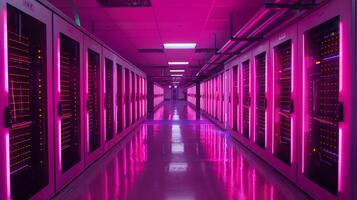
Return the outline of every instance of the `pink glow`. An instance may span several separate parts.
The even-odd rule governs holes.
[[[339,155],[338,162],[338,192],[341,192],[342,190],[343,179],[342,176],[342,161],[343,163],[342,154],[343,156],[342,148],[343,150],[342,146],[343,142],[342,139],[342,135],[343,133],[342,128],[339,128],[339,153],[338,157]]]
[[[265,53],[265,92],[266,94],[268,90],[267,77],[268,77],[267,72],[268,71],[267,68],[267,59],[268,61],[267,57],[267,53]]]
[[[86,119],[87,117],[87,121],[86,125],[87,123],[86,132],[87,132],[86,137],[87,141],[86,139],[87,152],[89,153],[89,112],[87,112]]]
[[[58,123],[58,167],[59,171],[62,171],[62,154],[61,150],[62,152],[61,139],[61,120],[59,116]]]
[[[302,59],[303,65],[303,100],[303,104],[302,121],[302,173],[304,173],[305,169],[305,100],[306,102],[305,95],[306,91],[305,90],[305,78],[306,74],[305,73],[306,69],[305,60],[305,35],[303,34],[302,44],[302,48],[303,54],[302,52],[303,57],[303,61]]]
[[[290,152],[291,156],[290,154],[291,160],[290,158],[291,164],[294,162],[294,145],[295,147],[294,143],[294,139],[295,141],[294,136],[294,122],[293,124],[294,120],[292,115],[291,118],[291,139]]]
[[[267,148],[267,111],[265,111],[265,148]]]
[[[7,19],[7,13],[6,9],[3,9],[2,14],[3,18],[2,19],[3,29],[4,39],[3,37],[4,47],[3,46],[4,55],[3,53],[4,59],[3,57],[4,63],[3,62],[4,69],[4,77],[5,85],[4,83],[5,88],[5,92],[7,93],[9,92],[8,73],[8,42]]]
[[[88,87],[89,87],[88,84],[89,80],[88,79],[88,51],[86,51],[85,56],[84,63],[85,61],[84,67],[85,65],[85,78],[87,82],[85,85],[86,85],[86,91],[88,97],[88,95],[89,90]]]
[[[10,173],[10,147],[9,140],[10,142],[9,133],[8,129],[6,130],[5,131],[5,143],[6,159],[6,181],[7,187],[6,185],[7,192],[6,190],[7,194],[6,195],[7,199],[11,199],[11,194]]]
[[[106,124],[106,110],[104,107],[103,112],[103,122],[105,126]],[[104,128],[104,141],[106,141],[107,137],[106,128]]]
[[[339,51],[340,56],[339,61],[339,92],[342,92],[343,86],[343,66],[344,62],[343,59],[344,51],[343,53],[344,48],[343,43],[343,29],[342,22],[340,22],[340,32],[339,41],[339,45],[340,53]]]
[[[293,93],[294,89],[294,45],[292,41],[291,46],[291,93]]]
[[[255,143],[256,139],[256,99],[257,95],[256,94],[257,90],[256,85],[256,58],[254,58],[253,63],[254,61],[253,70],[253,77],[254,85],[255,89],[254,87],[253,98],[253,108],[252,106],[253,112],[253,140]]]
[[[60,62],[60,39],[58,36],[57,41],[57,46],[56,50],[57,52],[56,51],[57,59],[57,64],[56,62],[57,68],[57,72],[58,70],[57,75],[57,89],[59,93],[61,91],[60,76],[60,65],[61,67]]]
[[[273,99],[272,106],[273,110],[272,115],[273,122],[272,129],[272,146],[271,151],[273,155],[275,152],[275,120],[275,91],[276,89],[275,84],[276,86],[275,79],[276,68],[275,63],[275,48],[273,48],[272,53],[273,70],[273,75],[272,79],[273,87],[272,93]]]

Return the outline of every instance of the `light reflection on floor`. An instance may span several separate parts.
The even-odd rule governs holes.
[[[167,102],[155,112],[152,119],[147,121],[104,157],[92,166],[60,194],[56,199],[94,200],[99,199],[109,200],[114,199],[127,200],[195,200],[248,199],[254,200],[309,199],[286,180],[234,141],[224,132],[202,116],[197,115],[195,111],[184,102],[177,101],[175,102]]]

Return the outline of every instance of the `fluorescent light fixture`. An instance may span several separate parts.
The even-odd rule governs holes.
[[[188,62],[168,62],[168,65],[187,65],[190,63]]]
[[[185,72],[185,70],[181,70],[177,69],[178,70],[173,69],[169,71],[173,73],[178,72]]]
[[[175,85],[174,88],[177,88],[179,86]]]
[[[173,86],[169,85],[169,89],[170,88]]]
[[[167,49],[194,49],[196,47],[196,43],[164,43],[164,48]]]
[[[176,77],[182,77],[184,75],[180,74],[171,74],[171,76]]]
[[[174,84],[179,84],[181,82],[171,82]]]

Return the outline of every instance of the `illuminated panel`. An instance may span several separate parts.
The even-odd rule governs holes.
[[[242,132],[244,137],[249,138],[250,135],[249,132],[250,105],[250,75],[249,77],[250,67],[249,60],[248,60],[243,63],[242,62],[243,78],[243,130]]]
[[[122,113],[123,106],[123,102],[124,104],[122,97],[123,92],[122,85],[123,78],[122,73],[122,66],[121,66],[117,64],[117,110],[117,130],[118,133],[122,132],[123,128],[123,111]]]
[[[136,99],[135,101],[136,95],[136,90],[135,86],[136,84],[135,79],[136,81],[136,77],[134,73],[135,72],[131,72],[132,81],[131,86],[131,99],[132,111],[131,115],[132,113],[132,123],[134,124],[136,120],[136,105],[135,103]]]
[[[105,88],[106,86],[105,95],[105,109],[106,121],[106,141],[108,141],[112,139],[114,135],[114,105],[113,96],[114,98],[113,89],[113,83],[114,79],[113,74],[113,61],[106,58],[105,61]]]
[[[291,99],[292,79],[292,41],[290,40],[281,44],[274,48],[274,85],[274,89],[276,94],[275,98],[274,119],[275,119],[274,126],[274,131],[273,146],[275,155],[283,162],[289,165],[291,160],[292,133],[292,120],[293,104]]]
[[[232,100],[233,98],[233,108],[232,112],[233,116],[232,115],[233,121],[233,129],[234,131],[238,131],[237,119],[238,113],[237,109],[238,101],[238,95],[237,91],[238,85],[238,79],[237,74],[238,76],[237,69],[238,71],[238,66],[234,66],[233,69],[233,86],[232,91],[233,95]]]
[[[99,54],[89,49],[88,50],[88,97],[87,108],[89,115],[89,127],[88,131],[89,137],[89,152],[93,152],[100,147],[100,139],[101,141],[100,134],[100,59]]]
[[[129,127],[130,123],[130,83],[130,77],[129,70],[127,69],[125,69],[125,126],[126,128]]]
[[[305,165],[305,176],[333,194],[337,194],[338,188],[339,142],[339,123],[342,119],[342,107],[339,101],[339,66],[340,56],[339,41],[340,37],[339,22],[339,17],[336,17],[316,27],[305,32],[305,48],[306,66],[305,73],[307,86],[305,92],[305,99],[307,106],[304,114],[306,118],[305,135],[306,151],[304,155]]]
[[[256,135],[255,136],[256,138],[255,142],[259,147],[264,148],[265,148],[265,143],[266,121],[266,114],[265,114],[267,103],[265,94],[266,90],[266,53],[264,52],[255,57],[256,61],[256,94],[256,118],[255,131]]]
[[[46,76],[47,72],[46,59],[46,25],[40,22],[28,15],[8,5],[8,17],[7,21],[8,27],[8,76],[9,98],[9,106],[5,109],[10,120],[8,122],[10,138],[9,136],[10,162],[11,196],[12,199],[27,199],[37,193],[49,183],[48,159],[48,148],[47,137],[48,133],[47,116],[47,83]]]

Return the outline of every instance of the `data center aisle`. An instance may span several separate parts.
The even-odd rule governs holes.
[[[95,200],[99,199],[162,200],[203,200],[242,199],[263,200],[296,199],[300,200],[309,198],[289,182],[229,137],[229,134],[224,132],[205,118],[197,114],[186,102],[178,101],[164,103],[155,113],[152,117],[139,127],[121,143],[104,157],[93,165],[75,181],[62,192],[55,199]]]

